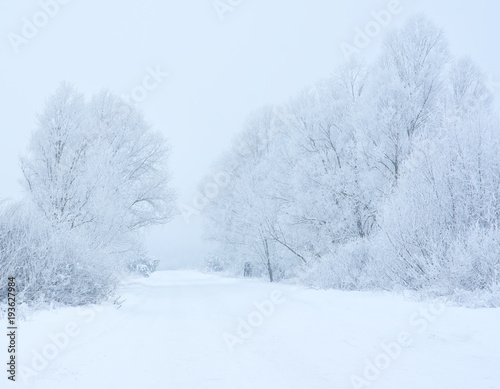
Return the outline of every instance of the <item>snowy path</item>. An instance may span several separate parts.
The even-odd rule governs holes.
[[[353,388],[351,377],[357,375],[361,386],[370,381],[370,388],[426,389],[439,388],[500,388],[500,310],[472,310],[447,307],[442,313],[439,306],[405,301],[399,296],[367,293],[307,290],[301,287],[235,279],[228,279],[187,271],[166,271],[154,274],[151,278],[130,281],[121,288],[120,295],[126,300],[119,310],[110,303],[103,308],[67,309],[40,313],[29,322],[21,323],[19,337],[21,365],[32,370],[18,369],[19,386],[37,389],[60,388],[99,388],[246,389],[294,389]],[[248,321],[248,315],[258,325],[247,338],[230,348],[224,336],[235,335],[240,317]],[[258,313],[255,302],[274,312],[265,316]],[[275,300],[272,307],[263,301]]]

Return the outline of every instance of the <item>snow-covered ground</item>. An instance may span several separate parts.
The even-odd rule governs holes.
[[[401,295],[311,290],[302,287],[239,279],[231,279],[189,271],[160,271],[150,278],[128,281],[120,290],[122,305],[107,304],[102,307],[69,308],[38,313],[29,321],[20,323],[18,383],[9,383],[5,377],[2,388],[9,385],[41,389],[94,388],[251,389],[322,389],[368,387],[372,388],[459,389],[500,388],[500,309],[466,309],[406,301]]]

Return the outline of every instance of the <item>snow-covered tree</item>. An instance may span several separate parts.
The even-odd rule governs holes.
[[[167,223],[175,213],[174,198],[167,164],[168,146],[164,138],[152,130],[139,111],[106,90],[88,101],[72,86],[63,83],[47,101],[42,114],[38,116],[38,125],[32,136],[28,154],[21,160],[27,198],[21,203],[4,207],[0,227],[0,278],[10,275],[18,278],[21,295],[27,302],[39,297],[41,300],[75,304],[97,301],[108,296],[123,270],[134,270],[146,275],[156,266],[156,261],[148,257],[142,242],[141,229],[150,225]]]
[[[412,138],[417,135],[432,121],[442,88],[442,80],[445,66],[449,60],[448,45],[443,32],[423,16],[413,16],[402,29],[397,29],[387,36],[379,62],[372,71],[376,75],[371,84],[374,107],[373,122],[370,130],[373,146],[373,152],[379,168],[384,175],[390,188],[397,183],[401,175],[401,166],[411,151]]]
[[[436,115],[439,122],[433,133],[415,140],[414,151],[404,167],[401,182],[394,196],[388,199],[383,214],[381,226],[385,236],[380,243],[388,249],[383,256],[394,279],[411,288],[437,289],[446,292],[462,289],[493,288],[498,281],[500,247],[490,244],[498,238],[497,228],[499,217],[500,163],[497,153],[500,142],[500,124],[491,109],[491,97],[486,87],[486,79],[469,60],[459,60],[451,69],[448,87],[449,94],[441,113]],[[482,248],[480,242],[484,239],[489,239],[489,243]]]
[[[169,176],[166,163],[168,147],[161,135],[152,131],[140,112],[109,92],[103,92],[92,99],[89,104],[85,104],[83,97],[71,86],[64,84],[48,101],[43,114],[39,116],[39,126],[33,134],[28,155],[21,161],[28,193],[50,221],[71,229],[90,224],[96,228],[102,225],[107,229],[114,227],[130,230],[153,224],[169,222],[173,214],[173,193],[169,185]]]

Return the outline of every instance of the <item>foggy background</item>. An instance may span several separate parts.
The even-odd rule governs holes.
[[[89,96],[106,87],[119,94],[129,94],[153,68],[169,74],[138,103],[153,127],[167,136],[172,147],[170,166],[181,205],[193,206],[198,184],[211,165],[228,146],[250,112],[265,104],[283,103],[302,88],[328,75],[345,60],[340,47],[343,41],[352,45],[357,27],[362,28],[374,18],[372,12],[386,9],[392,1],[274,0],[244,0],[221,18],[214,9],[214,0],[104,0],[70,0],[25,44],[21,44],[17,53],[9,41],[9,33],[21,34],[25,18],[31,21],[41,7],[38,1],[0,0],[0,75],[1,79],[0,100],[1,133],[0,142],[0,199],[21,197],[19,157],[28,147],[30,133],[36,124],[36,113],[41,111],[45,100],[64,79]],[[491,79],[491,85],[498,90],[500,78],[500,57],[496,40],[500,36],[499,5],[495,0],[473,2],[465,1],[400,0],[401,13],[394,15],[387,29],[401,25],[412,13],[423,12],[444,29],[450,42],[450,50],[457,55],[469,55]],[[152,254],[161,260],[161,269],[194,266],[202,261],[206,248],[201,236],[200,217],[192,218],[190,224],[181,215],[168,225],[149,230],[147,241]],[[383,40],[384,28],[361,53],[361,58],[369,56]],[[223,0],[222,3],[237,4],[235,0]]]

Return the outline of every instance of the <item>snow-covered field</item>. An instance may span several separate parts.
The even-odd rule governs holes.
[[[42,389],[93,388],[251,389],[322,389],[368,387],[372,388],[459,389],[500,388],[500,309],[466,309],[406,301],[404,297],[386,294],[309,290],[302,287],[239,279],[231,279],[189,271],[160,271],[150,278],[128,281],[120,290],[122,305],[107,304],[102,307],[69,308],[38,313],[27,322],[21,322],[18,336],[20,365],[16,384],[4,381],[2,388],[8,385]]]

